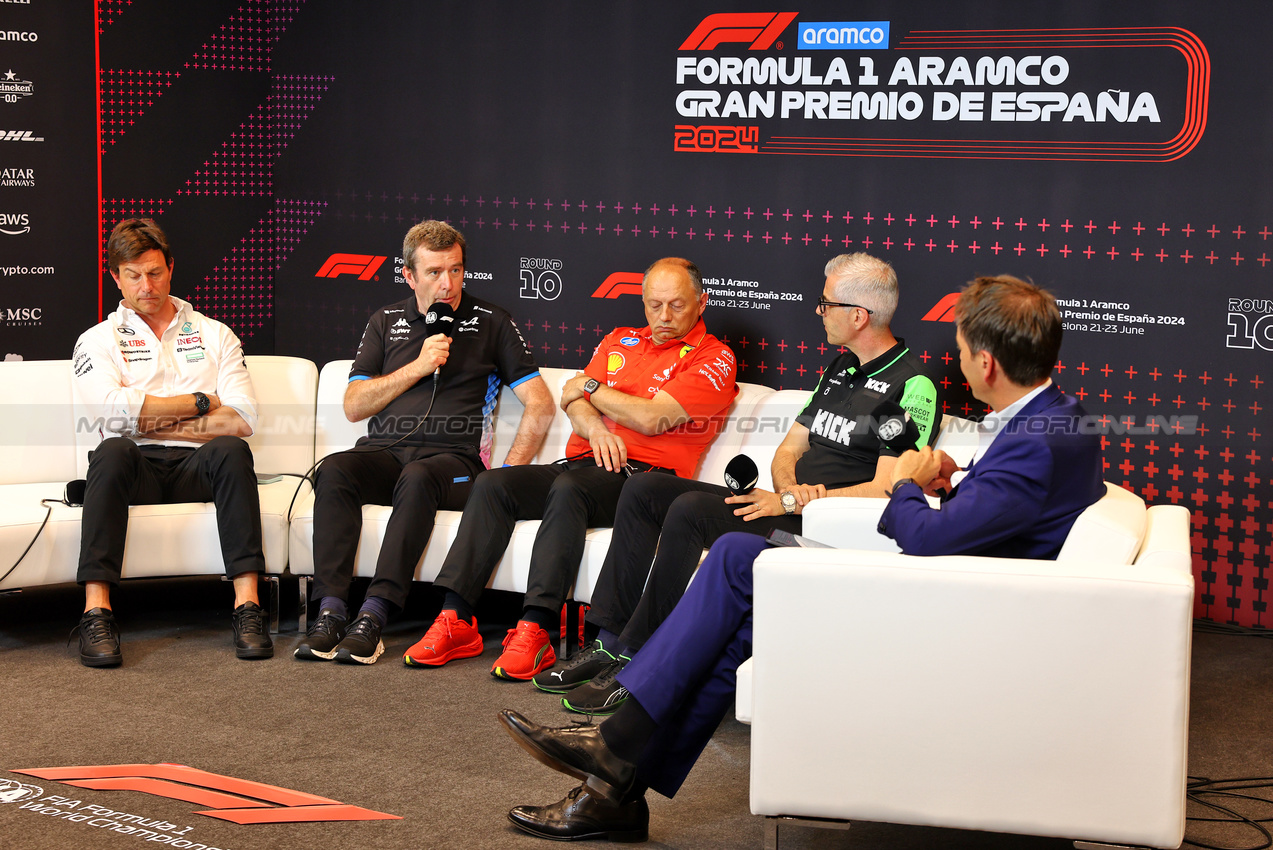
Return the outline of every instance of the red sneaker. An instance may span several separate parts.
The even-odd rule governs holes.
[[[479,656],[483,651],[483,642],[477,628],[476,617],[471,622],[458,619],[455,610],[443,610],[422,638],[407,650],[402,657],[406,666],[440,666],[453,659]]]
[[[522,620],[518,622],[516,628],[509,630],[503,643],[504,651],[494,664],[491,671],[493,676],[512,680],[527,680],[556,664],[556,655],[551,645],[548,632],[532,622]]]

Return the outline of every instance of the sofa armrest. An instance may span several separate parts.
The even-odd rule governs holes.
[[[960,556],[925,558],[856,550],[771,549],[755,562],[751,802],[755,814],[870,820],[1176,847],[1183,836],[1193,582],[1190,576],[1142,565],[1016,560]],[[799,647],[790,639],[793,619],[801,623]]]
[[[803,524],[802,536],[838,548],[846,549],[850,548],[886,552],[901,552],[894,540],[879,533],[877,527],[882,513],[887,503],[886,499],[862,497],[829,497],[811,502],[802,510]]]

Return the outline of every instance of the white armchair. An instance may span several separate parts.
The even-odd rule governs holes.
[[[1187,510],[1174,505],[1150,508],[1122,488],[1114,488],[1078,521],[1058,562],[959,556],[920,558],[893,553],[858,549],[772,549],[756,562],[753,658],[740,671],[739,716],[752,722],[751,810],[770,818],[766,844],[776,848],[780,819],[862,820],[950,827],[1174,848],[1183,837],[1193,591]],[[816,539],[830,536],[806,515],[806,534]],[[791,622],[801,622],[800,647],[791,642]]]

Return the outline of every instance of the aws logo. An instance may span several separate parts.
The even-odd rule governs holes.
[[[794,12],[773,13],[769,12],[752,13],[716,13],[705,18],[682,44],[679,50],[711,50],[722,43],[747,43],[749,50],[764,50],[771,47],[786,28],[794,21],[798,14]]]
[[[942,298],[922,317],[922,321],[943,322],[954,322],[954,308],[960,297],[960,292],[952,292]]]
[[[387,257],[383,256],[340,253],[333,253],[314,276],[324,278],[335,278],[343,274],[355,274],[359,280],[371,280]]]

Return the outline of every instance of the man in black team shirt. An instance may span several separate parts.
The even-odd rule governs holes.
[[[532,681],[541,690],[564,694],[563,703],[570,710],[591,714],[612,714],[628,696],[616,675],[675,607],[700,560],[702,549],[730,530],[764,534],[773,528],[800,533],[804,505],[823,496],[886,496],[892,468],[900,452],[883,446],[876,431],[881,403],[900,405],[918,426],[919,445],[926,445],[932,436],[937,404],[936,389],[904,342],[893,336],[890,323],[898,302],[897,275],[888,263],[863,253],[838,255],[826,264],[824,285],[818,308],[829,344],[849,349],[828,363],[808,403],[773,456],[772,477],[777,493],[759,489],[734,497],[726,487],[664,475],[636,476],[625,484],[616,512],[612,542],[594,592],[586,622],[593,643],[564,667],[538,674]]]
[[[476,476],[490,465],[491,414],[502,383],[511,385],[525,407],[515,439],[503,462],[508,466],[529,463],[541,444],[555,412],[552,398],[517,327],[504,309],[463,292],[466,243],[460,232],[443,222],[429,220],[416,225],[406,235],[403,246],[404,274],[414,296],[373,313],[360,343],[344,398],[344,413],[351,422],[370,418],[368,433],[353,450],[329,456],[318,469],[314,513],[315,599],[321,610],[295,653],[296,658],[371,665],[382,653],[381,631],[389,616],[404,605],[415,568],[430,537],[437,509],[462,510]],[[357,617],[350,623],[346,601],[360,534],[363,504],[393,504],[372,583]],[[454,321],[449,332],[426,335],[426,316],[435,304],[454,309]]]

